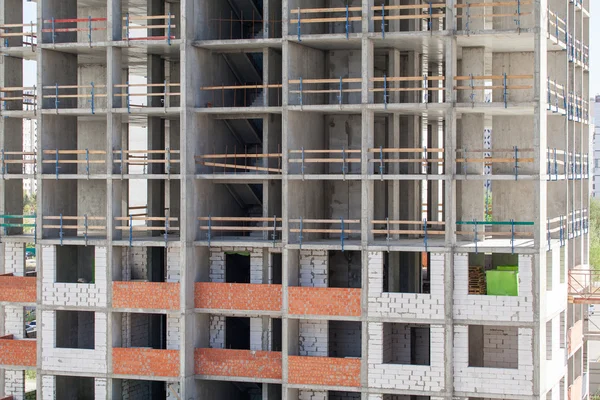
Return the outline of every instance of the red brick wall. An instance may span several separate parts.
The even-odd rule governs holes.
[[[361,289],[337,288],[290,287],[288,288],[289,304],[289,313],[299,315],[318,315],[341,316],[361,316]]]
[[[112,348],[113,368],[113,373],[121,375],[131,375],[169,377],[178,377],[180,369],[180,352],[177,350],[161,350],[142,348]]]
[[[247,377],[269,379],[282,379],[282,356],[280,352],[240,350],[218,349],[200,348],[202,349],[195,349],[195,374],[205,375],[239,377]]]
[[[0,400],[14,400],[13,396],[11,395],[4,397],[0,397]]]
[[[11,334],[0,339],[0,365],[25,366],[36,366],[37,360],[37,349],[35,340],[13,340]]]
[[[113,282],[113,308],[158,309],[175,310],[180,308],[180,283],[151,282]]]
[[[293,384],[321,385],[332,386],[360,387],[361,359],[355,359],[321,357],[288,356],[288,383]]]
[[[243,310],[260,311],[280,311],[282,304],[282,292],[281,285],[259,284],[242,284],[205,282],[195,283],[195,307],[209,309]]]
[[[5,302],[32,303],[36,303],[36,277],[30,277],[6,276],[0,276],[0,301]]]

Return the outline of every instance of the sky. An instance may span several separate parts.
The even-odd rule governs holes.
[[[594,97],[596,94],[600,94],[600,42],[595,42],[594,38],[600,39],[600,3],[596,0],[590,0],[591,5],[590,37],[591,48],[590,51],[590,97]],[[35,61],[24,62],[24,86],[32,86],[36,84],[36,76]],[[37,3],[33,2],[23,2],[24,16],[24,22],[36,21],[37,7]]]

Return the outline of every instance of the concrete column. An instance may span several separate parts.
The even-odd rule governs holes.
[[[484,76],[486,71],[485,65],[486,51],[485,47],[471,47],[469,48],[463,48],[460,72],[460,76]],[[480,89],[468,90],[462,89],[457,91],[458,102],[470,103],[473,102],[485,102],[484,90]],[[485,85],[485,81],[481,80],[473,80],[473,82],[463,80],[456,82],[457,86],[470,86],[481,87]]]

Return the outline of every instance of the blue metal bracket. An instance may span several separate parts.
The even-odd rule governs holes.
[[[469,74],[470,82],[471,91],[470,98],[472,103],[474,103],[474,100],[476,96],[474,90],[474,83],[473,74]]]
[[[4,39],[4,45],[5,47],[9,47],[9,41],[8,37]],[[4,28],[4,32],[6,33],[10,33],[10,29],[8,28]]]
[[[90,171],[90,166],[89,153],[89,149],[86,148],[85,150],[86,164],[86,174],[88,179],[89,179]]]
[[[90,98],[91,106],[91,113],[94,114],[95,114],[95,87],[94,82],[91,82],[91,100]]]
[[[423,76],[423,102],[426,103],[428,102],[428,78],[427,80],[428,76],[429,75],[425,74]]]
[[[129,41],[130,35],[130,27],[129,29],[130,23],[130,18],[129,13],[126,13],[125,24],[126,36],[126,40]]]
[[[169,221],[169,216],[168,212],[165,216],[165,225],[164,242],[165,248],[167,247],[168,243],[168,239]]]
[[[299,238],[299,248],[302,249],[303,239],[303,217],[300,217],[300,221]]]
[[[344,239],[345,229],[343,216],[341,219],[340,217],[341,223],[341,233],[340,237],[341,241],[341,251],[344,252]]]
[[[551,149],[547,148],[547,173],[551,179],[551,169],[550,150]]]
[[[511,253],[514,254],[514,248],[515,232],[515,228],[514,219],[511,219]]]
[[[167,30],[167,43],[170,47],[171,43],[171,14],[169,11],[168,15]]]
[[[87,214],[84,214],[84,234],[85,246],[87,246],[88,238],[88,219]]]
[[[505,108],[507,108],[508,97],[507,82],[507,75],[505,72],[503,75],[503,96]]]
[[[58,107],[60,102],[59,99],[59,87],[58,83],[55,83],[55,108],[58,113]]]
[[[343,95],[343,79],[341,76],[339,79],[339,87],[338,102],[340,106],[342,105]]]
[[[346,4],[346,13],[345,11],[346,19],[345,29],[346,33],[346,38],[348,41],[349,37],[349,6],[350,5]]]
[[[558,149],[554,148],[554,166],[555,176],[555,180],[558,180],[558,172],[557,155],[557,150]]]
[[[168,177],[168,179],[170,179],[171,167],[171,157],[170,148],[168,147],[165,149],[166,153],[166,170]]]
[[[133,218],[131,214],[129,216],[129,247],[132,247],[133,233]]]
[[[63,246],[63,234],[64,236],[63,227],[63,217],[62,212],[59,216],[59,224],[60,228],[59,230],[60,246]]]
[[[303,79],[304,78],[300,77],[300,82],[299,84],[300,88],[299,92],[299,101],[301,108],[303,105]]]
[[[5,154],[5,150],[3,148],[1,149],[0,150],[0,160],[1,162],[0,167],[3,178],[4,180],[4,176],[6,172]]]
[[[467,3],[466,12],[466,17],[465,29],[467,32],[467,34],[469,34],[470,28],[470,20],[471,16],[470,9],[470,3]]]
[[[167,112],[168,100],[168,87],[167,80],[164,80],[163,85],[163,90],[164,94],[163,101],[163,106],[165,110],[165,114]]]
[[[515,171],[515,181],[519,180],[518,179],[519,169],[520,168],[519,164],[518,151],[518,147],[516,146],[514,146],[514,153],[515,163],[514,167]]]
[[[517,14],[516,12],[517,18],[514,19],[516,25],[520,30],[521,23],[521,19],[520,21],[521,15],[521,0],[517,0]]]
[[[92,47],[92,17],[90,16],[88,16],[88,39],[90,47]]]
[[[382,38],[385,39],[385,4],[386,3],[382,2],[381,7],[382,14],[381,18],[381,26]]]
[[[300,7],[298,7],[298,11],[297,26],[297,31],[298,41],[301,42],[301,14]]]
[[[121,180],[123,180],[124,170],[124,154],[122,148],[120,151],[119,149],[120,157],[120,163],[119,167],[120,167]]]
[[[384,94],[383,98],[384,102],[384,108],[387,109],[388,103],[387,84],[387,77],[385,73],[383,79],[385,80],[383,81],[384,85]]]
[[[56,35],[55,28],[55,18],[53,17],[51,18],[52,30],[52,43],[55,44]]]
[[[432,3],[430,0],[429,5],[429,14],[428,27],[429,31],[432,31],[432,27],[433,11]]]
[[[379,150],[380,160],[380,164],[379,169],[381,180],[383,181],[384,166],[383,153],[383,148],[381,145]]]
[[[560,229],[559,230],[560,244],[562,248],[565,244],[564,235],[563,216],[559,216]]]
[[[462,164],[463,174],[466,178],[467,172],[467,159],[468,161],[467,154],[467,148],[463,149],[463,154],[464,160]]]
[[[60,150],[56,149],[55,157],[55,168],[56,180],[60,179],[59,178],[59,170],[60,166],[59,165],[59,151]]]

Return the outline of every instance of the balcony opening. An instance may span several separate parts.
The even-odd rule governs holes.
[[[82,283],[93,284],[95,281],[95,246],[56,246],[56,283]]]
[[[226,252],[225,281],[227,283],[243,283],[250,284],[250,253],[230,252]]]
[[[383,363],[388,364],[423,365],[430,365],[430,353],[431,349],[430,336],[430,326],[423,324],[383,323],[384,335],[384,343],[383,348],[387,349],[383,355]]]
[[[469,295],[518,296],[519,271],[517,254],[491,253],[469,253],[468,286],[468,291]]]
[[[330,251],[329,254],[329,272],[328,270],[329,287],[338,288],[361,288],[361,271],[362,267],[361,256],[361,251]]]
[[[56,310],[56,348],[87,349],[95,349],[95,313],[84,311],[62,311]]]
[[[272,318],[272,342],[271,351],[282,351],[282,320],[279,318]]]
[[[468,337],[469,367],[499,368],[518,369],[518,327],[513,327],[469,325]]]
[[[273,384],[267,384],[259,382],[244,382],[235,380],[221,381],[214,380],[208,381],[203,381],[199,385],[200,380],[196,380],[198,387],[202,386],[203,387],[210,388],[211,399],[251,400],[259,400],[263,399],[263,388],[268,392],[268,396],[264,398],[276,400],[281,399],[281,385]]]
[[[24,337],[30,339],[35,339],[37,336],[37,326],[36,311],[36,307],[24,307],[24,311],[25,315],[24,321],[25,325],[24,330],[25,334]]]
[[[84,377],[64,376],[58,375],[55,377],[56,381],[56,398],[65,399],[91,400],[95,400],[94,390],[95,392],[95,381],[93,377]]]
[[[238,317],[225,317],[225,348],[227,349],[250,350],[250,318]]]
[[[113,280],[118,281],[157,282],[165,282],[167,271],[167,255],[164,247],[127,247],[117,248],[121,250],[121,269],[113,276]]]
[[[166,386],[170,384],[169,383],[157,381],[125,379],[113,379],[113,393],[120,394],[117,398],[126,399],[137,399],[160,400],[164,400],[169,392]]]
[[[134,313],[120,313],[121,335],[121,345],[118,347],[131,348],[142,348],[163,349],[167,349],[167,320],[166,315],[162,314]]]
[[[328,324],[328,341],[328,357],[351,358],[361,358],[361,338],[362,334],[361,329],[361,322],[347,321],[339,321],[331,320]]]
[[[409,293],[430,294],[430,253],[424,252],[388,252],[384,254],[384,271],[383,284],[384,292]]]
[[[275,284],[282,284],[282,253],[271,253],[272,261],[272,283]]]
[[[333,391],[329,391],[328,394],[328,400],[354,400],[352,399],[360,400],[361,398],[361,393],[359,392],[353,392]]]

